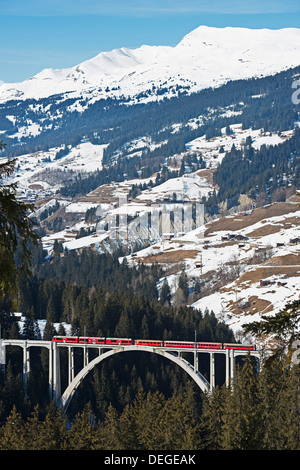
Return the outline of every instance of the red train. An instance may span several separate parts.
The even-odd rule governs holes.
[[[163,347],[175,348],[194,349],[230,349],[248,351],[255,351],[257,346],[249,344],[222,343],[177,341],[148,340],[140,339],[134,340],[130,338],[117,338],[95,337],[61,336],[54,336],[51,341],[58,343],[77,344],[114,345],[121,345],[125,346],[134,345],[140,346]]]

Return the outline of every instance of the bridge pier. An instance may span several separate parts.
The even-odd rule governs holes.
[[[83,357],[83,367],[86,367],[89,363],[89,354],[88,350],[89,351],[86,345],[84,346]]]
[[[0,341],[0,366],[1,372],[5,373],[6,369],[6,348],[4,344],[2,338]]]
[[[68,350],[68,384],[71,383],[75,376],[75,372],[74,355],[74,348],[72,347],[71,346]]]
[[[53,400],[57,403],[58,403],[61,397],[61,383],[60,362],[60,353],[59,348],[58,348],[56,343],[52,343],[53,345],[53,396]]]
[[[235,375],[235,358],[234,351],[233,349],[229,349],[227,350],[226,351],[226,386],[228,387],[233,386]]]
[[[194,371],[196,374],[199,370],[199,360],[197,351],[195,349],[194,354]]]
[[[210,354],[210,392],[213,393],[215,388],[215,355],[212,351]]]
[[[23,371],[22,376],[23,380],[24,392],[25,397],[27,398],[27,382],[28,376],[30,372],[30,351],[26,341],[25,340],[23,347]]]

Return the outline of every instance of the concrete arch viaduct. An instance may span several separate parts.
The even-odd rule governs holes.
[[[226,370],[225,373],[227,385],[233,383],[235,371],[235,361],[236,357],[248,354],[248,351],[243,351],[231,349],[215,349],[211,350],[203,349],[195,349],[189,350],[193,357],[193,361],[191,363],[182,356],[186,351],[175,347],[173,348],[133,345],[113,345],[77,344],[57,343],[50,341],[20,340],[0,340],[0,365],[3,371],[6,365],[6,348],[9,346],[17,346],[23,348],[23,379],[25,394],[27,389],[27,378],[30,371],[30,349],[36,347],[43,348],[47,348],[49,352],[49,393],[51,398],[66,411],[76,390],[87,375],[95,366],[110,357],[123,352],[137,351],[157,354],[171,361],[179,366],[193,379],[203,392],[212,393],[215,387],[215,360],[216,354],[224,354],[226,358],[225,365]],[[60,352],[61,346],[68,348],[68,385],[62,394],[61,387],[61,375]],[[198,369],[199,361],[199,354],[209,354],[210,358],[210,377],[209,381],[204,377]],[[74,352],[75,348],[83,348],[83,364],[81,369],[75,376],[74,357]],[[89,349],[98,349],[98,353],[94,359],[89,360]],[[259,359],[259,351],[250,351],[250,355]]]

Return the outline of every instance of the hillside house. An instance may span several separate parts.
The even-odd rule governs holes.
[[[260,280],[260,286],[263,287],[268,286],[274,284],[275,281],[265,280]]]

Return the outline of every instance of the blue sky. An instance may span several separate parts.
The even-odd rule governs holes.
[[[266,28],[275,29],[287,27],[300,27],[300,0],[259,0],[180,0],[33,0],[0,0],[0,81],[15,82],[25,80],[47,67],[58,68],[71,67],[102,52],[121,47],[136,48],[144,44],[153,45],[166,45],[175,46],[184,35],[201,25],[220,27],[233,26],[252,28]]]

